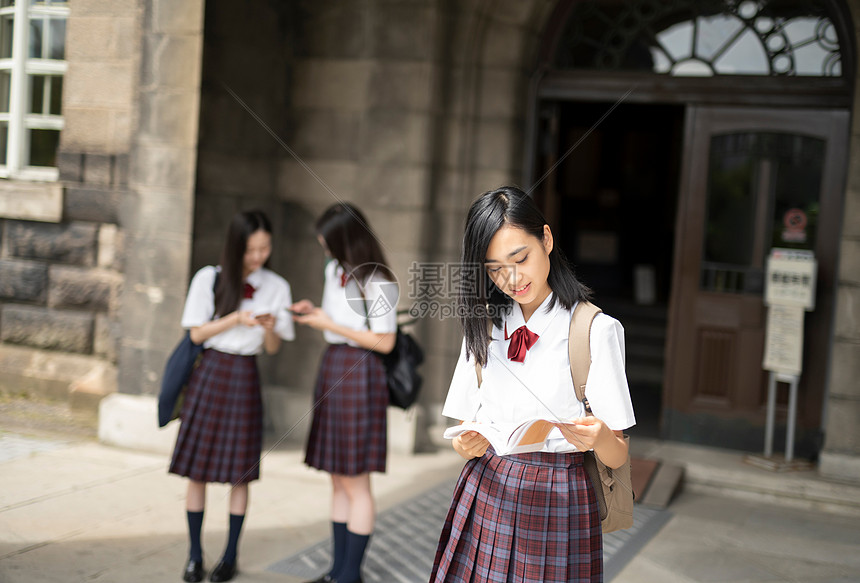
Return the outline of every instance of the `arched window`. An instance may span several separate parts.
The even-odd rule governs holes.
[[[582,0],[573,7],[556,49],[555,63],[558,68],[646,71],[664,75],[697,77],[729,75],[841,77],[843,70],[839,37],[828,3],[818,0]]]

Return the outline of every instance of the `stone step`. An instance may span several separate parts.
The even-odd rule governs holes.
[[[682,487],[698,492],[813,510],[860,517],[860,484],[833,481],[824,478],[812,467],[781,471],[770,470],[746,462],[749,453],[642,438],[631,440],[631,455],[646,459],[661,460],[682,467],[684,472]]]
[[[96,412],[101,398],[117,391],[116,367],[112,363],[97,357],[44,350],[8,344],[0,344],[0,392],[12,395],[31,396],[68,403],[73,408]]]

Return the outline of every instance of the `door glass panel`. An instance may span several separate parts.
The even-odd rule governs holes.
[[[820,209],[820,187],[823,177],[823,168],[826,152],[824,140],[783,134],[778,136],[777,143],[780,152],[776,158],[778,169],[775,177],[774,210],[770,227],[771,233],[771,246],[776,247],[815,250]]]
[[[798,135],[768,132],[745,132],[712,136],[711,140],[707,190],[706,218],[700,283],[703,290],[715,292],[761,294],[763,290],[763,266],[771,247],[814,249],[819,210],[819,199],[825,148],[822,140]]]

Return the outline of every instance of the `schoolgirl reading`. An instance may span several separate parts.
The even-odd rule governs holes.
[[[593,320],[590,342],[592,361],[585,391],[595,416],[586,416],[582,403],[576,397],[570,373],[568,346],[570,317],[577,302],[589,299],[589,290],[579,282],[554,242],[551,230],[531,198],[518,188],[505,187],[482,194],[468,211],[462,251],[462,265],[482,265],[483,286],[461,288],[459,300],[465,339],[443,410],[444,416],[466,422],[509,423],[540,416],[559,420],[540,452],[497,456],[481,434],[469,431],[451,440],[454,448],[467,461],[460,475],[438,545],[430,582],[515,582],[538,583],[599,582],[603,580],[602,534],[595,494],[583,465],[583,452],[592,449],[610,467],[620,467],[627,459],[627,446],[621,433],[635,423],[624,367],[624,338],[621,323],[602,313]],[[480,387],[476,372],[476,363],[482,367]]]

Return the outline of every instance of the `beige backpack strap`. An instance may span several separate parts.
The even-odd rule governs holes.
[[[568,344],[571,373],[577,398],[585,404],[587,413],[592,413],[585,397],[585,389],[590,367],[591,358],[590,349],[590,332],[592,323],[595,316],[603,310],[587,301],[580,301],[575,308],[571,318]]]

